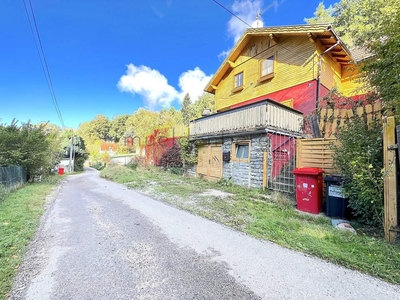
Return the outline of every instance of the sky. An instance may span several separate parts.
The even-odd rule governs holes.
[[[10,124],[14,118],[20,122],[49,122],[61,127],[78,128],[79,124],[92,120],[101,113],[112,120],[117,115],[132,114],[141,107],[156,111],[171,107],[180,108],[184,95],[188,92],[193,102],[197,100],[208,82],[241,35],[248,26],[226,10],[222,6],[234,13],[247,23],[251,24],[259,11],[263,11],[262,18],[265,26],[275,26],[304,24],[304,18],[312,17],[320,0],[281,0],[277,1],[247,0],[217,0],[221,5],[212,0],[0,0],[0,124]],[[46,62],[43,69],[41,61],[41,48]],[[326,7],[339,1],[323,1]],[[34,19],[39,33],[40,43],[36,36]],[[35,46],[35,36],[39,47]],[[30,11],[32,6],[34,14]]]

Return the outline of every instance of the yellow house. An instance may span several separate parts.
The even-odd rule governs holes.
[[[306,25],[254,28],[248,29],[234,47],[206,86],[205,91],[215,94],[215,98],[217,111],[223,111],[243,105],[259,101],[268,98],[299,110],[306,115],[318,107],[320,99],[334,88],[347,97],[365,94],[361,84],[358,80],[357,61],[363,58],[352,54],[336,34],[330,25],[322,24],[320,25]]]
[[[196,174],[211,179],[229,178],[238,184],[250,187],[265,187],[287,192],[294,192],[294,180],[292,172],[295,165],[295,139],[302,134],[301,127],[304,115],[308,114],[321,107],[321,99],[333,88],[348,97],[359,97],[365,94],[359,79],[357,62],[365,57],[353,55],[336,34],[329,24],[252,28],[247,30],[228,55],[205,88],[205,92],[214,93],[217,113],[200,118],[190,123],[190,136],[200,144]]]

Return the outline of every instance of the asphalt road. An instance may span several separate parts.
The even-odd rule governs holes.
[[[128,189],[124,186],[98,178],[98,171],[91,169],[83,174],[67,177],[49,205],[36,238],[31,244],[11,292],[11,299],[139,299],[317,299],[400,299],[400,288],[381,281],[309,256],[282,248],[272,243],[258,240],[205,219],[177,209]]]

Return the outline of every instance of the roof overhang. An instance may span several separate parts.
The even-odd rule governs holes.
[[[315,43],[319,42],[322,47],[322,52],[323,52],[329,49],[329,53],[336,62],[342,65],[346,65],[355,62],[349,50],[337,35],[329,24],[314,24],[312,25],[305,25],[283,26],[273,27],[253,28],[247,29],[220,66],[205,88],[206,92],[214,93],[219,83],[229,69],[233,69],[233,64],[253,37],[258,37],[263,36],[268,37],[278,43],[280,38],[287,36],[307,36],[311,42]]]

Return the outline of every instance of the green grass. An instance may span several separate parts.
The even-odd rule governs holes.
[[[6,299],[14,277],[24,254],[27,246],[34,235],[39,225],[40,218],[44,211],[44,205],[46,196],[50,193],[52,189],[62,178],[61,176],[52,176],[37,183],[29,183],[10,193],[0,204],[0,298]]]
[[[257,189],[248,189],[234,185],[225,180],[217,183],[195,178],[184,177],[161,171],[157,168],[139,169],[134,171],[122,166],[111,166],[102,171],[101,176],[120,183],[124,183],[129,187],[148,194],[158,199],[180,208],[221,223],[256,237],[274,242],[284,247],[310,254],[330,262],[371,275],[392,283],[400,284],[400,246],[387,243],[383,238],[383,233],[380,229],[365,227],[356,223],[352,223],[357,230],[357,235],[337,230],[332,227],[330,219],[324,216],[317,216],[301,213],[294,209],[294,198],[276,193],[265,192]],[[231,197],[203,196],[205,190],[214,189],[231,193]]]

